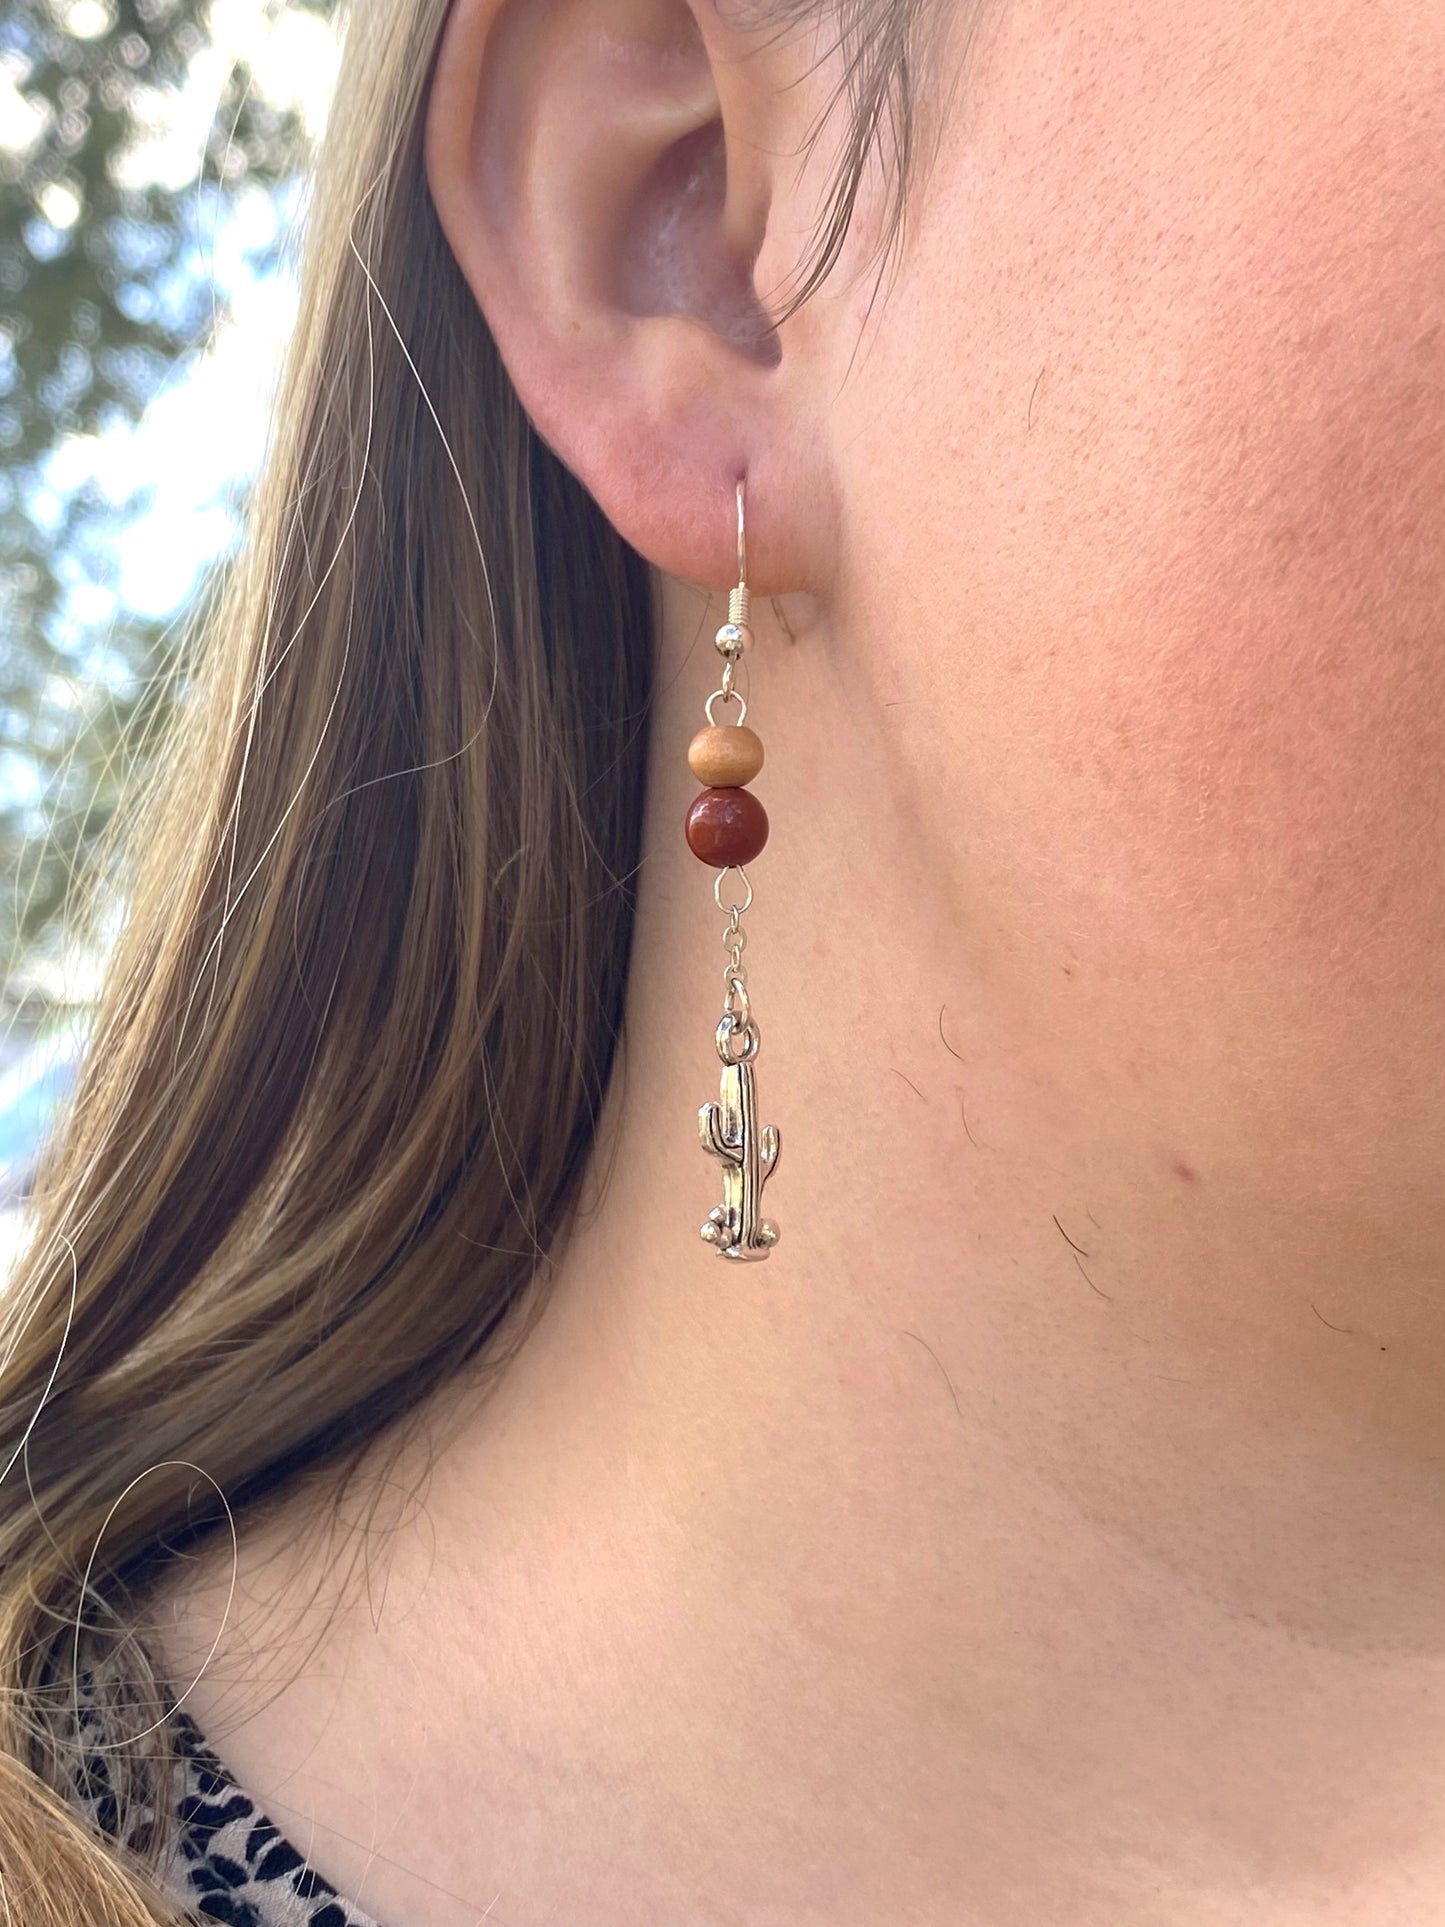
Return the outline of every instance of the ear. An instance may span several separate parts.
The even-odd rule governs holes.
[[[627,541],[658,567],[696,585],[721,589],[735,579],[736,481],[747,477],[749,579],[763,594],[816,586],[831,564],[831,495],[825,458],[826,352],[813,302],[775,331],[755,285],[763,261],[774,290],[795,270],[810,228],[806,119],[818,88],[799,36],[725,28],[714,0],[454,0],[435,62],[425,133],[426,173],[439,220],[534,425]]]

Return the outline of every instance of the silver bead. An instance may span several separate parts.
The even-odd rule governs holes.
[[[715,645],[719,653],[730,661],[735,661],[742,656],[749,637],[749,631],[741,625],[731,622],[726,622],[716,632]]]

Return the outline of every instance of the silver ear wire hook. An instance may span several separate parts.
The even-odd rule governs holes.
[[[750,592],[747,579],[746,531],[745,520],[745,478],[740,478],[736,485],[737,515],[737,545],[738,585],[731,591],[729,601],[728,626],[745,631],[750,630]]]

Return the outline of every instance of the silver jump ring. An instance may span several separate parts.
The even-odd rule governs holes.
[[[725,1013],[717,1026],[715,1037],[718,1053],[724,1064],[732,1064],[750,1060],[757,1055],[760,1045],[760,1034],[756,1022],[750,1016],[743,1024],[735,1024],[731,1013]],[[743,1040],[741,1049],[734,1050],[734,1042],[739,1036]]]
[[[738,725],[744,723],[747,712],[747,701],[737,689],[718,689],[709,697],[705,706],[708,723],[716,727],[716,720],[713,713],[714,704],[720,701],[735,702],[739,705]]]
[[[720,911],[730,914],[734,912],[740,916],[746,912],[753,902],[752,886],[742,865],[721,867],[717,872],[714,883],[714,891],[715,901]],[[746,893],[742,902],[737,904],[724,904],[721,893],[723,879],[731,869],[735,869],[737,875],[742,881]]]

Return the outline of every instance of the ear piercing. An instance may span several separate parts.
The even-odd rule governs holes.
[[[736,668],[752,638],[746,556],[745,481],[737,483],[738,585],[730,593],[728,619],[716,632],[715,645],[724,662],[720,686],[705,703],[707,723],[692,739],[687,756],[692,772],[705,786],[686,813],[685,833],[689,847],[701,861],[716,868],[714,899],[728,921],[722,937],[726,952],[723,1013],[714,1036],[722,1067],[719,1101],[703,1104],[698,1115],[701,1147],[722,1165],[723,1199],[701,1226],[701,1236],[724,1258],[746,1262],[766,1258],[779,1237],[777,1224],[761,1215],[762,1189],[777,1168],[781,1137],[776,1125],[760,1126],[754,1064],[761,1038],[752,1014],[743,955],[748,940],[741,919],[754,897],[744,866],[762,852],[770,829],[763,805],[747,787],[763,766],[764,748],[756,732],[746,725],[747,703],[735,686]],[[721,725],[715,720],[715,706],[737,705],[736,720]],[[730,873],[736,880],[724,899],[724,886]]]

